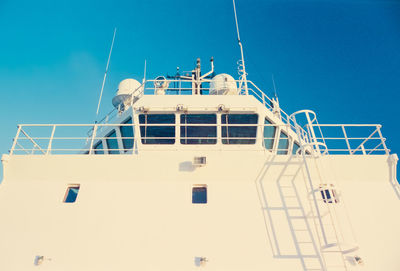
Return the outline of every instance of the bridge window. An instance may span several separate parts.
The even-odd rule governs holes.
[[[141,140],[142,144],[175,144],[175,114],[140,114],[139,117]]]
[[[133,148],[134,138],[134,133],[132,123],[132,119],[130,116],[128,119],[123,122],[124,126],[123,126],[120,126],[120,131],[122,139],[123,144],[124,152],[127,152],[128,150]],[[127,126],[125,126],[127,124],[131,124]]]
[[[77,197],[80,187],[80,185],[78,184],[76,185],[70,185],[67,189],[67,191],[64,198],[64,203],[72,203],[76,201]]]
[[[281,131],[280,135],[280,139],[279,140],[277,154],[279,155],[283,155],[288,154],[289,140],[289,139],[285,132]]]
[[[119,154],[118,140],[116,138],[116,134],[115,130],[112,130],[112,132],[106,136],[106,139],[108,151],[109,154]]]
[[[222,144],[255,144],[256,140],[257,129],[258,115],[256,114],[221,114],[222,132]],[[252,124],[250,125],[242,125],[244,124]]]
[[[192,203],[195,204],[206,204],[207,202],[207,186],[205,185],[197,185],[192,188]]]
[[[296,142],[293,143],[292,154],[297,154],[298,149],[299,151],[300,145]]]
[[[95,149],[94,153],[97,154],[104,154],[102,141],[100,140],[94,147],[94,151]]]
[[[181,114],[180,119],[181,124],[180,131],[181,136],[180,143],[183,144],[216,144],[217,140],[216,114]],[[208,124],[206,125],[200,125],[198,124]],[[189,125],[187,124],[195,124],[193,125]]]
[[[271,121],[266,118],[265,120],[264,133],[264,145],[266,149],[271,150],[273,149],[274,141],[275,141],[276,127]]]

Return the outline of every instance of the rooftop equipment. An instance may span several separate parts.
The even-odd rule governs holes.
[[[116,95],[113,99],[112,102],[115,108],[120,107],[120,110],[123,110],[125,106],[129,104],[132,98],[134,103],[138,98],[135,94],[134,92],[140,88],[142,84],[136,80],[134,79],[130,79],[130,78],[124,80],[120,82]]]
[[[210,94],[213,95],[237,95],[238,93],[238,89],[236,85],[236,81],[235,80],[231,75],[222,73],[217,75],[211,80],[210,85]]]

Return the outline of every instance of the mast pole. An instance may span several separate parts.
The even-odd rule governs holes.
[[[244,57],[243,48],[240,38],[238,22],[237,17],[236,9],[235,4],[235,0],[233,0],[233,4],[235,19],[237,33],[239,48],[240,46],[241,55],[242,69],[243,75],[242,73],[242,78],[244,82],[245,92],[247,96],[248,94],[248,90],[247,77],[247,73],[246,73]]]
[[[116,32],[116,28],[114,28],[114,32],[113,37],[109,54],[106,66],[105,74],[104,75],[101,90],[100,95],[96,112],[96,120],[97,118],[102,98],[102,96],[106,79],[107,74],[110,60],[113,48]]]

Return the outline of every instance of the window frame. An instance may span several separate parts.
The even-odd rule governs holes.
[[[123,126],[120,125],[119,127],[119,131],[121,136],[121,140],[123,149],[124,154],[125,153],[134,148],[135,142],[134,143],[135,137],[135,131],[134,127],[133,118],[134,117],[130,116],[127,118],[121,123]],[[130,137],[125,138],[125,136],[122,129],[131,128],[132,130],[132,138]],[[132,147],[127,147],[125,142],[130,140],[132,140],[131,141]],[[131,125],[126,125],[124,124],[128,124],[129,120]]]
[[[276,154],[279,155],[287,155],[289,154],[290,142],[290,138],[287,132],[286,132],[282,129],[280,129],[279,135],[278,142],[276,150]],[[287,147],[285,148],[280,148],[280,144],[282,140],[286,140],[287,142]],[[282,134],[283,134],[287,137],[283,139],[282,139]]]
[[[176,144],[177,140],[177,128],[176,130],[177,122],[177,114],[173,112],[166,113],[143,113],[138,115],[139,124],[140,141],[142,145],[172,145]],[[147,137],[147,129],[150,127],[155,127],[159,128],[164,127],[172,127],[170,132],[173,132],[173,136],[161,137]],[[173,116],[173,122],[168,123],[161,123],[163,122],[155,123],[147,123],[148,116],[156,116],[154,115],[165,116],[169,115]],[[143,115],[145,118],[145,122],[140,121]],[[145,134],[143,136],[143,129]],[[152,124],[149,127],[148,124]],[[150,143],[147,141],[151,141]]]
[[[66,192],[64,196],[63,203],[75,203],[77,201],[80,189],[80,184],[69,184],[67,187],[67,188]],[[70,192],[74,190],[72,189],[77,189],[77,193],[76,191],[75,196],[73,200],[74,201],[67,201],[70,195]]]
[[[222,145],[255,145],[257,142],[257,138],[259,118],[259,114],[254,112],[254,113],[247,113],[237,112],[231,113],[227,112],[229,113],[224,113],[220,114],[221,140]],[[236,127],[242,127],[251,128],[255,130],[255,135],[250,137],[234,136],[229,136],[229,128],[235,130]],[[249,122],[243,123],[230,123],[229,120],[229,116],[238,116],[243,115],[255,116],[256,122],[254,123]],[[228,118],[224,120],[224,116]],[[242,142],[246,140],[250,142]]]
[[[192,187],[192,204],[199,205],[209,204],[208,203],[208,186],[204,184],[194,185]],[[200,197],[196,194],[198,193],[204,193],[205,196],[198,198]],[[196,190],[200,190],[201,191],[196,191]],[[197,195],[197,200],[196,198]],[[200,196],[202,196],[201,194]]]
[[[278,129],[277,128],[277,124],[274,123],[267,117],[264,118],[263,131],[263,144],[264,148],[270,151],[272,151],[274,150],[274,146],[276,142],[277,137],[277,133]],[[265,127],[272,127],[274,130],[272,138],[270,138],[266,139],[265,134]],[[266,148],[265,140],[272,140],[272,143],[270,148]],[[266,121],[267,121],[272,125],[265,126],[266,123],[267,125]]]
[[[112,129],[107,135],[105,138],[107,149],[108,154],[120,154],[120,148],[118,140],[117,133],[116,129]],[[115,140],[117,148],[110,148],[109,141],[113,141]],[[109,137],[113,134],[115,134],[115,136],[111,137]]]
[[[182,145],[216,145],[218,141],[218,115],[215,111],[215,113],[204,112],[206,113],[188,113],[186,112],[179,115],[179,143]],[[188,137],[188,126],[195,131],[196,127],[201,128],[207,127],[208,128],[214,128],[215,136],[207,137],[209,136],[203,137],[205,136],[195,137]],[[206,122],[202,123],[190,122],[189,124],[187,121],[189,116],[197,116],[204,115],[212,116],[215,118],[215,122],[211,123]],[[201,143],[189,143],[190,139],[194,142],[198,139]],[[202,140],[207,142],[202,143]],[[182,122],[183,118],[185,122]]]

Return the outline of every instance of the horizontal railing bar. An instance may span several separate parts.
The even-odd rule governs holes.
[[[311,124],[311,126],[315,126],[328,127],[336,127],[346,126],[363,127],[381,127],[381,125],[379,124]]]

